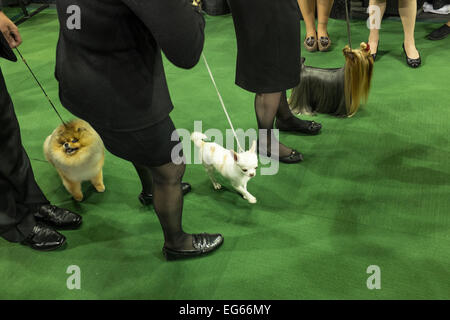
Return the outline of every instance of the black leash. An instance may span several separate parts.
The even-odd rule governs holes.
[[[47,94],[45,90],[39,81],[30,67],[22,55],[18,48],[15,48],[21,59],[27,67],[30,72],[34,78],[36,82],[39,86],[47,99],[61,121],[64,126],[66,126],[66,122],[63,119],[48,95]]]
[[[346,19],[347,26],[348,40],[348,41],[350,49],[352,49],[351,41],[351,37],[350,22],[348,8],[348,0],[345,0]]]

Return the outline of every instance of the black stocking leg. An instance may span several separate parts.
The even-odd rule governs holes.
[[[151,168],[153,179],[153,200],[154,208],[161,224],[164,233],[165,243],[165,247],[175,250],[189,250],[193,249],[192,236],[183,231],[182,226],[183,194],[182,196],[181,182],[185,171],[185,164],[177,165],[169,163],[158,167]]]
[[[276,115],[277,119],[276,126],[281,130],[298,131],[306,133],[316,133],[321,129],[321,125],[315,122],[301,119],[296,117],[291,111],[287,101],[286,92],[281,93],[280,106]]]
[[[274,136],[273,129],[274,120],[280,105],[281,92],[277,92],[279,93],[256,94],[255,101],[255,110],[259,129],[264,129],[259,133],[261,149],[260,153],[264,154],[268,154],[272,151],[271,145],[271,141],[276,141],[279,145],[279,156],[284,157],[289,156],[292,152],[292,150],[276,140]],[[268,149],[264,150],[264,149],[263,145],[266,145]],[[267,134],[267,129],[270,134]]]
[[[133,164],[139,176],[142,186],[142,193],[146,195],[150,195],[152,192],[153,184],[153,180],[152,176],[151,171],[148,167],[134,163]]]

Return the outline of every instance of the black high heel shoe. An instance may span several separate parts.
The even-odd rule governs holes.
[[[374,61],[375,62],[377,55],[377,54],[379,50],[379,39],[377,42],[377,52],[376,52],[372,54],[371,54]]]
[[[201,234],[193,234],[192,239],[193,249],[187,250],[176,250],[165,247],[163,247],[163,253],[167,260],[173,260],[189,258],[196,257],[208,254],[218,249],[223,243],[224,239],[221,234],[211,234],[203,233]]]
[[[419,58],[415,59],[413,59],[409,58],[407,54],[403,42],[402,47],[404,53],[405,53],[407,65],[411,67],[412,68],[418,68],[421,64],[421,58],[419,53]]]
[[[153,194],[147,194],[143,192],[141,192],[141,193],[138,197],[138,198],[142,205],[147,206],[152,204],[153,202]],[[190,192],[192,189],[191,185],[189,183],[183,182],[181,184],[183,196]]]

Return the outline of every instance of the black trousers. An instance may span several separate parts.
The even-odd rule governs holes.
[[[16,117],[11,99],[7,90],[1,69],[0,70],[0,236],[9,241],[14,242],[19,242],[25,239],[31,232],[36,223],[33,214],[33,210],[37,205],[48,204],[48,201],[36,183],[29,159],[22,145],[19,124]]]

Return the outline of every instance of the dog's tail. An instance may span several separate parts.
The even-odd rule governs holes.
[[[203,140],[207,139],[208,137],[204,134],[200,132],[193,132],[191,135],[191,139],[198,148],[201,148],[205,142]]]

